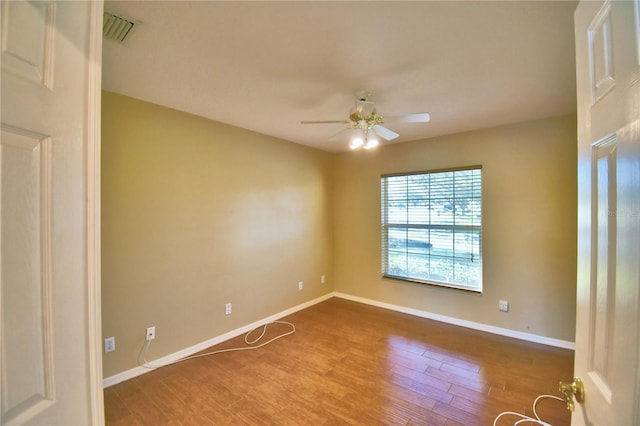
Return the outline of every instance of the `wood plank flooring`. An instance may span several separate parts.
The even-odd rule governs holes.
[[[467,329],[340,299],[333,298],[283,319],[295,324],[297,332],[256,350],[226,353],[195,359],[164,367],[104,390],[107,425],[409,425],[491,425],[496,415],[504,411],[513,411],[532,416],[531,404],[539,394],[559,395],[557,388],[559,380],[570,381],[573,373],[573,351],[535,344]],[[562,401],[544,400],[538,406],[538,412],[545,421],[554,425],[569,425],[570,417]],[[238,337],[211,349],[245,346],[244,337]],[[284,324],[270,327],[265,339],[288,330]],[[499,425],[512,425],[518,418],[512,417],[500,418]]]

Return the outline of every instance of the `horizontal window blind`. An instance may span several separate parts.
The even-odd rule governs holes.
[[[481,167],[397,175],[386,175],[381,177],[382,241],[382,268],[384,276],[475,291],[482,291],[482,192]]]

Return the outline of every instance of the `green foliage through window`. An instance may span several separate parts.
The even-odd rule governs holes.
[[[481,167],[463,169],[394,175],[386,175],[381,178],[382,236],[382,269],[385,276],[476,291],[482,291],[482,230]]]

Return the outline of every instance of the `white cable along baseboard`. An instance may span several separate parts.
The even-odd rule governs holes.
[[[369,299],[338,292],[332,292],[247,325],[228,332],[166,356],[150,361],[154,364],[161,365],[169,364],[220,343],[246,333],[268,322],[274,321],[334,297],[340,298],[378,307],[450,324],[513,338],[571,350],[575,350],[575,343],[568,341],[541,336],[529,333],[525,333],[475,322],[455,318]],[[103,387],[106,388],[146,373],[153,370],[147,367],[140,366],[103,379]]]
[[[198,344],[160,358],[150,361],[153,365],[167,365],[218,344],[238,336],[245,334],[254,329],[266,323],[274,321],[334,297],[334,293],[329,293],[325,295],[275,314],[252,323],[207,340]],[[148,372],[153,371],[153,368],[139,366],[115,375],[108,377],[103,380],[103,387],[106,388],[141,375]]]

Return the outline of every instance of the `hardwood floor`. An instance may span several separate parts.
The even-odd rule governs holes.
[[[467,329],[340,299],[332,298],[283,319],[295,324],[297,332],[256,350],[218,354],[170,365],[108,388],[104,392],[107,425],[269,425],[395,424],[400,425],[491,425],[496,415],[504,411],[514,411],[532,416],[531,404],[539,394],[559,395],[557,388],[559,380],[570,381],[573,371],[573,351],[535,344]],[[537,407],[543,420],[554,425],[569,425],[570,417],[562,401],[544,400]],[[219,345],[213,349],[246,346],[242,336]],[[270,327],[265,339],[289,329],[284,324]],[[518,418],[512,416],[500,419],[499,425],[512,425]]]

